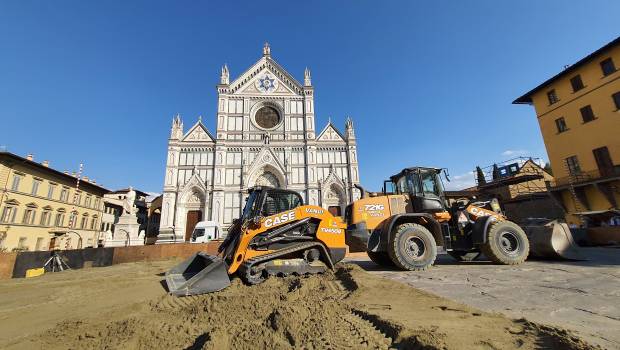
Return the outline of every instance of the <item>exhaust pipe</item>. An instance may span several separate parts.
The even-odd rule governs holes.
[[[368,193],[361,185],[357,184],[352,185],[359,190],[360,190],[361,194],[361,199],[362,199],[368,196]]]

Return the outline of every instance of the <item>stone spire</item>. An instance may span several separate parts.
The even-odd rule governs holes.
[[[355,140],[355,135],[353,121],[351,117],[347,117],[346,119],[345,126],[345,132],[347,140]]]
[[[220,84],[227,85],[229,84],[229,71],[227,65],[225,64],[221,69],[221,71]]]
[[[304,76],[304,86],[311,86],[311,74],[309,68],[306,67],[305,69]]]
[[[182,122],[180,114],[176,113],[178,114],[173,118],[171,130],[171,134],[170,138],[172,139],[176,139],[178,140],[182,138],[183,132],[183,122]]]
[[[268,42],[265,42],[263,49],[263,56],[268,57],[270,57],[271,53],[270,52],[270,46]]]

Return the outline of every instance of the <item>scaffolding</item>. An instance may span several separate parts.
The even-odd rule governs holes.
[[[503,162],[497,163],[484,167],[477,167],[474,171],[477,189],[480,193],[493,192],[498,189],[508,187],[510,194],[509,199],[514,199],[521,196],[543,194],[547,195],[547,188],[545,182],[545,171],[541,165],[542,163],[540,158],[524,157],[516,157]]]

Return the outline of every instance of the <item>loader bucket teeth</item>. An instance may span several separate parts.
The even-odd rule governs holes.
[[[575,243],[569,227],[566,223],[560,223],[556,220],[552,220],[544,223],[531,222],[522,226],[530,242],[530,255],[540,258],[576,260],[587,260],[582,252],[582,249]]]
[[[170,293],[177,296],[185,296],[201,294],[213,292],[221,290],[227,287],[231,284],[228,274],[228,266],[220,257],[214,256],[199,252],[166,272],[165,277],[168,288]]]

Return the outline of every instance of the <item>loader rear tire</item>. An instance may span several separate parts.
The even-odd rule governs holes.
[[[481,254],[479,251],[448,251],[447,253],[456,260],[459,261],[473,261],[477,259]]]
[[[513,222],[505,220],[503,221],[496,221],[491,224],[487,232],[486,238],[486,242],[482,245],[481,249],[485,256],[495,263],[507,265],[514,265],[523,263],[529,255],[529,241],[523,229]]]
[[[390,258],[397,267],[404,270],[425,270],[434,263],[437,255],[437,248],[435,240],[432,234],[422,225],[410,223],[406,223],[398,226],[391,236],[388,246],[388,253]]]
[[[367,255],[369,256],[370,260],[377,264],[378,265],[383,266],[387,266],[392,267],[396,265],[393,262],[390,258],[387,252],[377,252],[367,251]]]

